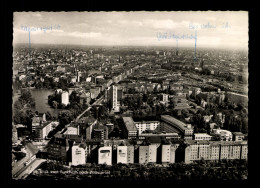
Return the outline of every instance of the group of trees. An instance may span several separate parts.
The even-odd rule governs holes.
[[[212,120],[211,122],[215,122],[218,126],[222,126],[222,124],[220,120],[217,116],[217,112],[222,112],[223,115],[225,115],[223,126],[223,128],[232,132],[238,132],[247,133],[248,131],[248,110],[241,104],[237,104],[233,103],[226,98],[225,99],[222,103],[218,104],[213,102],[210,102],[206,105],[204,110],[200,110],[195,117],[193,118],[194,122],[191,123],[194,124],[194,132],[198,131],[199,132],[208,132],[209,130],[209,123],[205,124],[202,119],[203,118],[202,116],[208,115],[213,115]],[[198,94],[195,99],[196,104],[200,104],[201,100],[201,98]],[[198,115],[199,114],[201,114],[201,116]]]
[[[243,180],[247,179],[248,175],[248,162],[245,160],[222,160],[218,162],[214,162],[202,160],[190,164],[180,163],[175,163],[171,164],[167,167],[157,166],[151,163],[145,165],[139,164],[121,164],[121,163],[110,166],[104,165],[90,164],[74,167],[70,170],[77,172],[79,172],[83,170],[100,172],[101,174],[93,174],[90,177],[89,174],[76,173],[66,174],[62,173],[63,171],[69,170],[62,165],[52,162],[42,166],[43,170],[52,170],[60,171],[61,173],[56,174],[52,175],[61,178],[72,178],[92,180],[113,180],[117,179],[126,180],[189,180]],[[35,174],[28,177],[29,178],[35,178],[38,176],[47,176],[43,174]],[[46,178],[54,179],[53,177],[48,175]],[[101,172],[110,172],[102,174]]]
[[[30,106],[31,107],[35,106],[35,102],[33,98],[32,97],[31,92],[28,90],[21,90],[21,95],[15,103],[14,102],[13,109],[13,120],[15,124],[21,124],[28,125],[28,127],[31,123],[31,119],[33,116],[34,115],[32,111],[26,108],[26,106]]]
[[[57,109],[62,109],[75,110],[77,114],[78,113],[81,113],[84,109],[88,108],[88,105],[85,103],[80,103],[80,98],[76,91],[72,91],[72,92],[69,97],[69,99],[70,103],[66,106],[66,105],[61,103],[61,95],[60,93],[56,93],[48,96],[48,104],[54,108]]]
[[[105,122],[107,121],[109,116],[108,115],[108,108],[104,106],[100,106],[98,107],[94,107],[91,109],[93,114],[94,118],[100,121],[104,121]]]
[[[32,86],[37,87],[35,88],[40,88],[55,89],[59,88],[63,89],[67,89],[69,87],[74,85],[69,83],[67,78],[59,78],[59,81],[58,82],[54,81],[53,77],[43,77],[43,81],[42,81],[39,79],[36,80]]]
[[[56,134],[57,132],[62,130],[65,126],[66,125],[70,123],[75,117],[76,113],[75,115],[72,111],[68,110],[63,110],[59,112],[58,117],[59,124],[56,128],[49,132],[50,133],[46,136],[49,138],[50,138]]]

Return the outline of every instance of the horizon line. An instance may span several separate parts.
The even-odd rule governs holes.
[[[94,44],[88,45],[90,44],[65,44],[61,43],[55,44],[51,43],[45,44],[47,43],[30,43],[31,48],[33,44],[34,45],[59,45],[76,46],[85,46],[90,47],[94,46],[103,47],[101,46],[108,47],[159,47],[176,48],[176,46],[162,45],[128,45],[116,44],[114,45],[110,44],[106,44],[100,45]],[[196,46],[196,49],[202,49],[206,48],[215,49],[221,49],[238,50],[244,50],[248,51],[249,48],[235,47],[229,47],[207,46],[200,47]],[[15,47],[14,45],[30,45],[27,43],[13,43],[13,48],[14,47]],[[178,46],[178,48],[190,48],[194,49],[194,47],[190,46]]]

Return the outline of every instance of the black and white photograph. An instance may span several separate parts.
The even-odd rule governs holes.
[[[34,12],[21,12],[17,11],[13,13],[12,92],[12,121],[8,126],[12,125],[11,172],[13,180],[71,180],[75,181],[86,180],[129,180],[133,181],[146,180],[248,180],[248,86],[249,16],[248,11],[141,11],[59,12],[38,11]]]

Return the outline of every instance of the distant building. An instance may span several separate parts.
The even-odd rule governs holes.
[[[58,66],[57,69],[57,71],[64,72],[66,71],[65,67]]]
[[[230,141],[232,141],[232,133],[230,131],[221,129],[213,129],[211,135],[219,135],[221,138],[221,140]]]
[[[98,150],[98,164],[103,164],[112,165],[112,147],[110,146],[103,146],[105,147],[100,147]]]
[[[177,139],[177,140],[181,138],[181,136],[177,133],[173,132],[175,133],[167,133],[163,131],[164,132],[160,132],[156,133],[155,132],[151,133],[142,133],[138,135],[139,140],[140,139],[144,139],[150,137],[165,137],[167,139]]]
[[[185,96],[175,96],[174,98],[173,96],[174,109],[188,109],[192,107],[190,105],[189,107],[188,101]]]
[[[243,141],[245,137],[245,135],[243,133],[239,132],[233,132],[233,141]]]
[[[61,95],[61,103],[67,106],[69,103],[69,93],[67,91],[63,91]]]
[[[62,134],[67,135],[79,135],[78,129],[79,128],[70,126],[68,127],[67,127],[65,132]]]
[[[207,141],[211,140],[211,137],[213,137],[205,133],[194,133],[194,140],[209,140]]]
[[[144,131],[149,130],[160,130],[160,122],[158,121],[142,121],[140,122],[134,122],[135,125],[138,130],[138,134],[140,134]]]
[[[91,100],[91,95],[88,91],[87,93],[83,92],[80,96],[79,94],[80,99],[80,103],[83,104],[89,104],[89,103]]]
[[[178,90],[176,91],[183,90],[183,86],[182,85],[174,84],[170,84],[170,89],[174,91],[175,91]]]
[[[192,139],[193,132],[193,128],[188,124],[186,124],[179,120],[169,115],[161,115],[161,128],[165,131],[169,133],[173,132],[177,132],[181,133],[183,138],[188,139]]]
[[[162,94],[161,96],[161,100],[166,103],[168,103],[168,101],[169,95],[167,94]]]

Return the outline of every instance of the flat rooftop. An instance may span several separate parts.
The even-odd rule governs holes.
[[[223,145],[221,146],[228,145],[247,145],[247,141],[212,141],[202,140],[198,141],[194,140],[186,140],[185,143],[189,145],[199,144],[200,146],[200,144],[215,145]]]
[[[195,136],[202,137],[210,137],[208,136],[212,137],[206,133],[194,133]]]
[[[137,131],[137,129],[133,120],[132,117],[123,117],[123,120],[126,127],[128,131]]]
[[[161,115],[161,119],[164,120],[165,120],[177,126],[181,129],[183,130],[188,129],[186,124],[183,122],[169,115]]]

